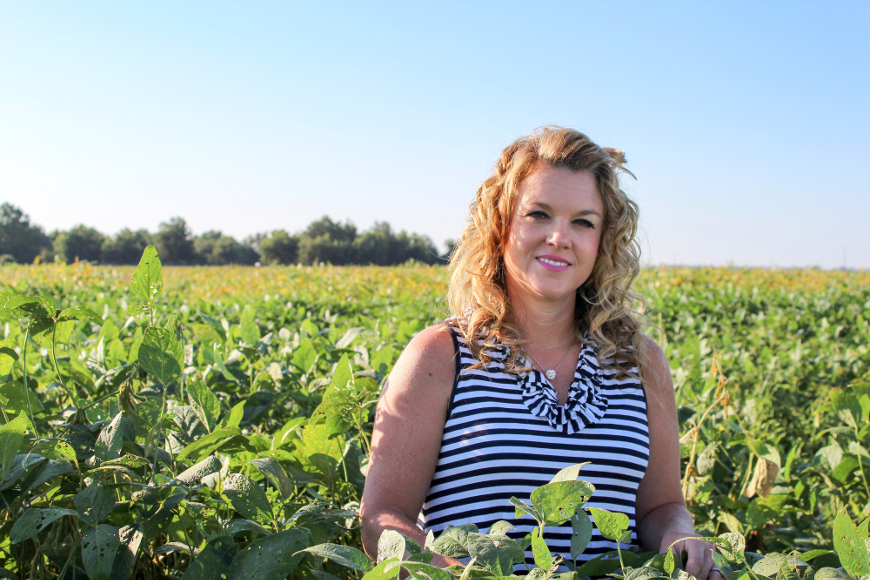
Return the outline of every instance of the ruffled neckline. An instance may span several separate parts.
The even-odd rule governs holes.
[[[523,402],[533,415],[543,418],[556,430],[568,434],[573,434],[599,421],[605,415],[608,405],[607,399],[602,392],[602,378],[601,369],[596,352],[591,348],[587,339],[582,345],[574,375],[574,380],[570,386],[565,405],[559,405],[555,390],[543,374],[535,368],[525,356],[527,364],[533,369],[520,379]]]

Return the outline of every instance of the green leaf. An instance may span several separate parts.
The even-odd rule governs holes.
[[[205,547],[190,564],[182,577],[182,580],[219,580],[226,577],[225,572],[230,566],[239,549],[233,538],[229,536],[219,536],[209,541]]]
[[[304,532],[298,529],[290,529],[257,540],[251,543],[236,556],[228,572],[228,580],[284,580],[295,568],[303,556],[299,551],[306,547],[308,540]]]
[[[780,513],[790,496],[783,494],[773,494],[763,498],[757,497],[753,499],[746,511],[746,522],[748,527],[754,529],[761,529],[768,521],[773,521],[780,517]]]
[[[536,566],[548,571],[552,567],[553,561],[553,557],[541,533],[541,527],[537,527],[532,530],[531,536],[532,542],[532,550]]]
[[[19,416],[0,427],[0,480],[2,482],[11,469],[14,458],[18,455],[18,452],[24,440],[27,430],[31,428],[31,424],[25,413],[21,412]]]
[[[224,480],[224,493],[230,500],[235,510],[242,515],[247,518],[262,522],[267,522],[273,519],[271,507],[265,493],[260,486],[242,474],[230,472]]]
[[[469,557],[468,544],[468,534],[477,532],[477,527],[472,524],[467,526],[447,526],[437,539],[434,540],[431,547],[432,551],[438,554],[455,558],[462,558]]]
[[[453,575],[446,570],[441,568],[420,562],[405,561],[402,565],[410,574],[414,578],[418,580],[454,580]]]
[[[253,465],[278,489],[281,494],[283,500],[286,501],[292,495],[294,488],[293,484],[287,476],[282,466],[275,459],[269,458],[257,458],[249,461]]]
[[[12,380],[0,386],[0,405],[7,414],[19,414],[28,410],[27,399],[24,384],[19,380]],[[36,394],[31,391],[31,397],[35,399]]]
[[[209,327],[216,333],[220,340],[222,344],[226,342],[227,337],[226,330],[220,321],[214,318],[204,314],[200,313],[200,317],[206,324]]]
[[[58,315],[56,319],[58,323],[66,321],[81,320],[85,320],[101,326],[104,324],[104,320],[91,309],[84,307],[70,307],[61,311]]]
[[[788,558],[786,554],[778,553],[771,553],[761,559],[752,565],[752,571],[756,574],[767,577],[772,577],[778,574],[784,563],[786,563]]]
[[[205,476],[218,472],[222,469],[222,465],[219,460],[211,455],[201,461],[186,470],[177,476],[177,479],[188,485],[192,483],[200,481]]]
[[[19,361],[19,356],[15,349],[15,345],[13,342],[4,340],[0,342],[0,377],[5,377],[10,373],[16,361]]]
[[[83,520],[88,523],[93,525],[97,524],[103,519],[111,513],[115,503],[115,497],[113,493],[104,487],[98,481],[94,481],[75,496],[74,501],[78,512]]]
[[[362,580],[389,580],[395,577],[399,574],[401,567],[401,560],[397,558],[393,558],[382,562],[376,566],[370,571],[363,576]]]
[[[719,535],[720,538],[728,542],[730,546],[730,553],[724,547],[719,547],[719,550],[730,559],[741,565],[745,560],[744,552],[746,543],[743,535],[735,532],[728,532]]]
[[[101,524],[85,532],[82,541],[82,559],[90,580],[110,580],[112,568],[120,543],[117,528],[105,524]]]
[[[544,526],[557,526],[567,521],[594,493],[594,487],[586,481],[559,481],[554,483],[550,483],[537,488],[531,493],[531,503],[543,519]]]
[[[851,576],[839,569],[830,567],[823,567],[816,571],[813,580],[853,580]]]
[[[225,429],[237,427],[244,416],[244,409],[246,401],[244,400],[232,407],[230,411],[221,421],[218,426],[219,429]]]
[[[606,511],[598,508],[590,507],[588,509],[594,519],[595,524],[602,536],[608,539],[619,542],[626,542],[625,536],[629,526],[629,519],[626,514]]]
[[[591,539],[593,531],[593,524],[585,511],[580,511],[571,517],[572,534],[570,548],[570,552],[572,559],[576,560],[578,556],[584,552]]]
[[[161,263],[154,246],[147,246],[144,251],[136,270],[131,279],[129,288],[132,295],[128,308],[128,314],[138,316],[150,316],[154,311],[154,303],[161,293],[163,288],[162,269]]]
[[[405,547],[405,537],[395,530],[387,529],[382,532],[378,542],[378,554],[377,559],[379,562],[395,558],[404,559]]]
[[[612,553],[606,553],[590,560],[581,565],[576,571],[578,578],[602,576],[608,575],[620,568],[619,558]]]
[[[359,335],[364,329],[363,327],[354,327],[349,329],[348,329],[344,335],[334,346],[338,349],[347,349]]]
[[[260,330],[255,320],[255,315],[253,310],[250,306],[246,306],[242,313],[240,323],[241,337],[244,343],[250,346],[254,346],[261,338]]]
[[[515,497],[511,497],[509,502],[516,507],[516,518],[520,518],[523,514],[529,514],[537,521],[539,525],[543,525],[543,516],[533,507]]]
[[[56,308],[56,304],[53,298],[44,296],[14,296],[5,303],[4,309],[10,312],[15,316],[21,318],[28,318],[35,320],[49,318],[54,318],[57,312]]]
[[[839,556],[842,567],[853,576],[858,577],[870,574],[870,559],[867,548],[856,527],[844,510],[836,516],[833,529],[833,539],[834,547]]]
[[[331,382],[331,386],[340,389],[344,389],[349,383],[353,384],[353,372],[347,354],[344,354],[336,365]]]
[[[201,381],[193,381],[187,385],[187,393],[189,402],[197,416],[209,432],[213,431],[217,424],[221,409],[219,398]]]
[[[182,370],[183,352],[182,344],[178,340],[174,330],[165,328],[149,327],[145,331],[138,355],[139,365],[153,378],[164,385],[171,382],[181,375]]]
[[[336,563],[348,568],[364,572],[370,571],[373,567],[372,561],[361,551],[356,548],[328,543],[324,543],[307,548],[302,550],[331,560]]]
[[[294,350],[291,356],[291,362],[304,373],[309,372],[316,362],[317,354],[316,350],[310,339],[306,338],[300,343],[299,347]]]
[[[78,514],[72,510],[60,508],[28,508],[14,523],[9,533],[9,536],[12,543],[18,543],[32,538],[55,521],[64,516],[73,516],[78,518]]]
[[[201,451],[209,447],[226,441],[241,434],[241,429],[237,427],[221,428],[209,434],[201,437],[192,443],[188,444],[179,454],[176,458],[177,461],[182,461],[190,456],[197,457]]]
[[[844,391],[838,388],[833,388],[831,391],[831,397],[834,408],[842,419],[849,425],[855,428],[862,422],[862,409],[858,399],[854,394]]]
[[[123,410],[117,414],[109,424],[100,431],[95,448],[95,456],[100,461],[107,461],[117,459],[120,455],[124,441],[135,441],[135,425],[132,419],[124,416]]]
[[[591,463],[592,462],[584,462],[584,463],[572,465],[561,469],[552,479],[550,483],[565,481],[575,481],[579,476],[580,471],[582,467]]]

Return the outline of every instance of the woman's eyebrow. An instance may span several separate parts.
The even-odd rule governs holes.
[[[579,216],[594,215],[600,218],[601,214],[597,210],[591,209],[584,209],[574,214],[575,216]],[[552,211],[552,207],[543,202],[533,201],[531,205],[542,209],[548,211]]]

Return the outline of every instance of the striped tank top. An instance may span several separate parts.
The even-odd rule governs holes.
[[[529,514],[516,519],[515,509],[509,501],[512,495],[528,503],[532,490],[549,482],[562,467],[591,461],[581,469],[579,479],[593,483],[596,491],[585,506],[623,513],[629,516],[632,544],[636,543],[635,503],[638,486],[645,473],[649,457],[649,444],[645,394],[638,379],[627,377],[616,379],[617,371],[603,368],[588,339],[581,350],[566,404],[559,406],[554,389],[537,369],[523,375],[505,373],[502,361],[509,355],[506,347],[489,352],[493,358],[487,367],[469,368],[477,363],[460,332],[448,322],[457,354],[456,375],[436,469],[419,520],[427,534],[431,530],[437,537],[446,527],[474,523],[483,534],[498,520],[505,520],[516,527],[507,534],[519,541],[537,525]],[[569,521],[562,526],[545,528],[544,536],[554,556],[561,553],[570,562],[571,525]],[[616,543],[602,537],[593,521],[593,536],[577,564],[616,549]],[[526,551],[526,562],[531,569],[535,562],[530,550]],[[515,572],[525,571],[525,565],[516,564]]]

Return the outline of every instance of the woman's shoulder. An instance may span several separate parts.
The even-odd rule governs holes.
[[[673,387],[669,365],[665,353],[655,340],[646,335],[642,335],[640,342],[640,361],[644,387],[650,392],[659,396],[666,395],[673,397]]]
[[[455,354],[454,337],[454,331],[448,320],[428,327],[423,330],[413,337],[405,349],[405,351],[417,357],[430,358],[437,362],[438,361],[452,360]]]
[[[390,384],[405,392],[430,392],[442,390],[439,385],[448,391],[452,386],[456,370],[455,361],[456,354],[451,331],[444,323],[428,327],[414,336],[403,351],[390,374]]]

